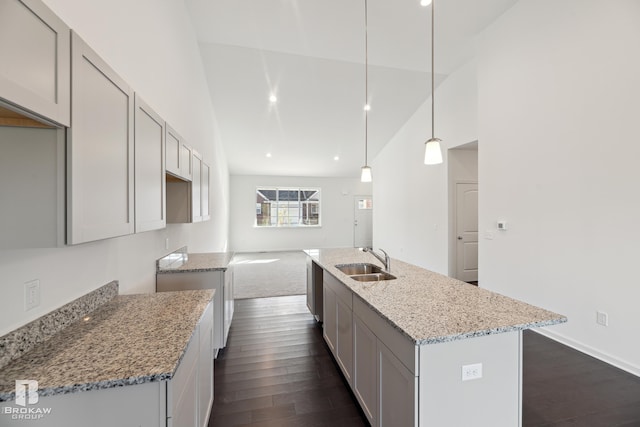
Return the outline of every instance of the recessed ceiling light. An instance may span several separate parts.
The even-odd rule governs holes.
[[[334,155],[334,160],[336,161],[340,160],[340,157],[336,155],[335,157]]]
[[[276,103],[277,101],[277,97],[273,94],[272,93],[269,97],[269,101],[272,103]]]
[[[266,156],[267,158],[271,158],[272,156],[272,154],[271,153],[267,153]]]
[[[369,104],[365,104],[364,109],[365,111],[369,111],[371,110],[371,106]]]
[[[427,6],[431,4],[431,0],[421,0],[420,3],[421,6]]]

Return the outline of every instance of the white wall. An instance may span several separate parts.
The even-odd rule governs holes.
[[[637,121],[640,116],[640,59],[629,47],[640,46],[640,2],[629,0],[604,3],[593,0],[521,0],[478,37],[477,71],[469,65],[448,77],[436,91],[436,134],[445,141],[445,148],[478,138],[479,144],[480,286],[564,314],[570,322],[546,329],[544,333],[640,376],[640,355],[635,337],[638,331],[640,291],[633,267],[637,261],[640,230],[634,225],[640,216],[640,198],[636,187],[640,179]],[[447,273],[447,157],[443,165],[427,167],[421,164],[422,142],[427,136],[429,104],[418,110],[374,161],[377,174],[373,190],[378,209],[374,211],[374,245],[389,248],[391,255],[442,273]],[[596,309],[609,314],[609,327],[596,325]],[[497,219],[508,221],[509,231],[497,233],[495,229]],[[494,240],[482,239],[485,231],[493,232]]]
[[[229,212],[229,182],[227,165],[215,125],[215,119],[194,33],[182,1],[168,0],[94,0],[88,1],[66,0],[45,0],[46,4],[86,41],[160,114],[198,150],[212,167],[211,184],[212,220],[194,225],[170,225],[164,230],[57,249],[6,251],[0,252],[0,336],[114,279],[120,280],[120,293],[151,292],[155,290],[155,260],[170,251],[187,244],[191,251],[221,251],[227,248]],[[41,306],[26,313],[23,309],[23,282],[39,278],[41,285]],[[165,240],[170,239],[170,249],[165,251]]]
[[[232,175],[230,184],[231,202],[231,214],[230,237],[231,249],[237,252],[289,250],[312,248],[353,247],[354,195],[371,195],[371,183],[362,183],[356,178],[330,178]],[[321,188],[321,227],[303,228],[273,228],[255,227],[256,189],[262,186],[289,187],[304,187]],[[374,213],[377,208],[376,202],[374,198]]]
[[[509,231],[496,234],[496,240],[482,240],[480,248],[480,282],[482,286],[567,315],[569,323],[547,330],[564,341],[640,375],[640,354],[637,343],[639,316],[640,288],[635,270],[639,255],[640,229],[634,225],[640,217],[638,119],[640,115],[640,58],[633,48],[640,45],[640,1],[620,0],[605,3],[594,0],[522,0],[485,31],[479,41],[478,65],[480,165],[480,231],[495,229],[495,220],[502,219],[509,221]],[[596,309],[608,313],[610,325],[606,328],[596,324]]]
[[[373,162],[374,174],[373,192],[375,206],[373,215],[374,246],[385,248],[391,256],[443,274],[448,274],[448,241],[449,237],[448,220],[449,197],[448,192],[449,172],[448,149],[477,140],[477,92],[475,63],[471,62],[447,78],[436,90],[436,136],[443,140],[442,146],[444,162],[440,165],[427,166],[423,163],[424,143],[431,135],[431,98],[424,103],[379,154]]]

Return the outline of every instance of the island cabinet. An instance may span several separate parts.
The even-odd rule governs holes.
[[[521,331],[425,344],[418,344],[399,330],[344,284],[325,270],[323,277],[324,317],[324,338],[371,425],[375,427],[429,427],[479,425],[512,427],[521,425],[521,379],[520,374],[521,352]],[[483,378],[465,381],[462,376],[463,366],[482,363]],[[459,405],[464,401],[464,411]]]
[[[135,233],[165,228],[166,224],[165,171],[165,123],[157,113],[136,94],[135,99],[135,227]]]
[[[134,100],[133,92],[127,83],[110,68],[76,33],[72,32],[72,100],[73,104],[72,125],[67,134],[68,232],[67,244],[76,244],[130,234],[134,232]]]
[[[323,322],[323,270],[317,263],[313,261],[311,257],[307,257],[306,264],[307,262],[307,287],[306,296],[307,306],[311,313],[318,321]]]
[[[324,306],[324,336],[340,367],[348,383],[352,386],[353,376],[353,315],[352,306],[353,296],[351,291],[330,274],[325,274],[323,278]]]
[[[372,426],[418,426],[417,401],[418,394],[417,357],[417,347],[408,339],[392,327],[359,298],[354,296],[354,370],[353,391],[364,412]]]
[[[0,5],[0,52],[2,52],[2,66],[0,66],[0,99],[8,104],[27,111],[27,115],[46,120],[62,126],[70,126],[70,28],[39,0],[3,0]],[[9,116],[9,124],[15,123],[16,117]],[[4,122],[0,114],[0,123]]]

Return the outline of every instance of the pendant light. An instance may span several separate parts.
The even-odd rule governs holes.
[[[435,109],[435,83],[434,60],[434,8],[435,0],[432,0],[431,5],[431,96],[432,100],[431,111],[431,138],[425,142],[425,152],[424,163],[427,165],[441,164],[443,162],[440,144],[441,140],[435,137],[434,125]]]
[[[365,40],[365,104],[364,108],[365,114],[365,163],[361,170],[361,182],[372,182],[372,171],[370,166],[368,166],[368,113],[370,109],[368,102],[368,31],[367,8],[367,0],[364,0]]]

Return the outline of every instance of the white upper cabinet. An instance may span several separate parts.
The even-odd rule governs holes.
[[[202,159],[198,153],[194,151],[192,159],[192,172],[193,170],[192,179],[192,222],[200,222],[203,220],[202,213],[202,196],[201,192],[202,188],[201,182],[202,168]]]
[[[189,181],[193,180],[193,158],[192,154],[193,152],[192,148],[183,140],[181,140],[180,150],[180,154],[181,162],[180,160],[181,172],[181,177]]]
[[[70,126],[70,28],[39,0],[1,0],[0,5],[0,50],[2,58],[0,62],[0,98],[9,104],[27,111],[33,115],[64,126]]]
[[[166,127],[166,172],[185,181],[191,181],[193,173],[192,167],[192,149],[178,133],[167,124]]]
[[[135,233],[164,228],[166,224],[165,171],[165,123],[160,116],[156,113],[136,93],[135,100]]]
[[[68,189],[68,239],[67,244],[76,244],[134,233],[134,99],[133,92],[126,82],[114,72],[76,33],[72,32],[72,102],[73,106],[72,125],[68,133],[67,157]]]
[[[210,168],[208,164],[202,162],[201,179],[201,204],[202,220],[205,221],[209,220],[211,218],[210,213],[210,198],[209,194],[210,190]]]

